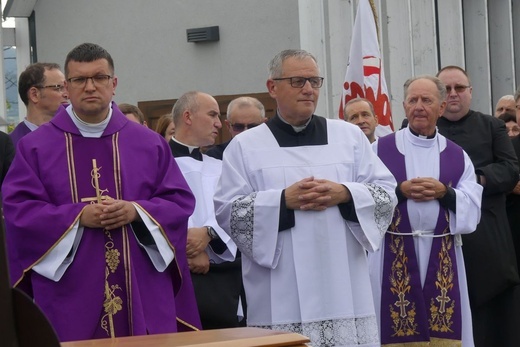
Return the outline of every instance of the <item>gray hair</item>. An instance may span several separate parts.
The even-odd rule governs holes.
[[[239,97],[232,100],[228,105],[227,110],[227,114],[226,116],[229,121],[230,118],[232,109],[235,107],[240,108],[246,106],[253,106],[259,109],[261,114],[261,118],[265,118],[265,108],[263,104],[257,99],[252,97],[245,96],[243,97]]]
[[[404,84],[404,99],[406,100],[408,93],[408,89],[412,82],[413,82],[420,79],[425,79],[431,81],[436,85],[439,95],[441,104],[446,98],[447,96],[446,86],[442,83],[440,79],[432,75],[420,75],[411,78],[407,80]]]
[[[183,94],[175,103],[172,110],[172,114],[174,123],[177,126],[179,123],[185,110],[188,110],[195,113],[198,109],[197,97],[199,93],[198,91],[190,91]]]
[[[506,95],[502,96],[499,100],[499,101],[503,100],[512,101],[516,101],[515,97],[512,95]]]
[[[280,52],[271,60],[268,66],[269,72],[269,78],[281,78],[283,73],[282,69],[282,65],[285,60],[289,58],[295,58],[301,60],[308,58],[312,59],[317,63],[316,58],[310,53],[304,50],[289,49]]]

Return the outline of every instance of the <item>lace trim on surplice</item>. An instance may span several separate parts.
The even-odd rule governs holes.
[[[375,222],[378,228],[381,235],[384,235],[393,218],[393,211],[394,211],[391,198],[389,194],[380,186],[372,183],[368,183],[364,185],[366,186],[375,202],[374,217]]]
[[[249,195],[238,199],[233,202],[231,210],[231,218],[230,222],[231,236],[235,242],[240,248],[241,252],[251,258],[253,257],[253,238],[254,216],[254,205],[257,193],[253,193]]]
[[[304,323],[297,323],[266,325],[251,325],[255,327],[279,331],[283,331],[301,334],[310,338],[312,347],[346,346],[367,345],[373,344],[377,345],[379,341],[377,322],[375,316],[367,316],[369,317],[355,318],[334,319]]]

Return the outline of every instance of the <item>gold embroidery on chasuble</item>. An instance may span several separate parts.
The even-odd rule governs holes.
[[[404,243],[403,236],[392,234],[388,234],[391,239],[390,246],[390,250],[395,256],[391,266],[390,279],[390,289],[392,293],[396,295],[398,299],[394,304],[389,307],[391,317],[393,324],[392,328],[394,332],[393,336],[409,336],[419,334],[417,330],[418,325],[415,320],[416,312],[416,308],[415,303],[408,300],[406,294],[409,293],[411,288],[410,283],[411,276],[408,270],[408,258],[404,250]],[[390,230],[395,233],[399,233],[398,229],[401,219],[400,211],[396,207],[395,212],[394,220],[390,226]]]
[[[430,304],[430,316],[429,320],[430,326],[430,330],[444,332],[452,332],[451,327],[454,323],[452,319],[456,304],[455,299],[449,298],[448,293],[454,288],[454,279],[455,275],[454,268],[453,259],[451,259],[449,251],[454,247],[454,237],[449,234],[448,226],[442,233],[447,235],[441,238],[441,249],[438,256],[439,258],[439,268],[436,274],[435,287],[440,291],[440,295],[436,296],[434,301],[432,297]],[[445,218],[449,226],[449,215],[446,211]]]
[[[130,298],[131,293],[130,288],[130,278],[127,264],[129,260],[127,227],[121,227],[123,228],[110,231],[105,229],[103,231],[105,238],[105,263],[106,263],[104,276],[105,280],[104,291],[103,315],[100,321],[101,328],[106,331],[107,336],[113,337],[117,336],[114,320],[115,316],[123,310],[124,298]],[[91,204],[101,203],[102,201],[113,199],[108,195],[109,189],[100,187],[100,178],[104,175],[111,176],[110,168],[103,172],[103,167],[98,166],[96,159],[92,159],[92,169],[90,173],[91,180],[90,184],[94,188],[95,196],[86,197],[79,199],[76,178],[76,171],[74,163],[74,153],[72,143],[72,136],[66,133],[67,145],[67,151],[72,197],[74,202],[87,202]],[[116,199],[121,199],[121,188],[120,159],[118,147],[118,132],[112,136],[112,153],[113,175]],[[114,241],[112,232],[121,233],[120,241]],[[131,317],[129,303],[127,302],[128,321],[131,323]],[[123,256],[123,269],[121,266],[122,261],[121,256]]]

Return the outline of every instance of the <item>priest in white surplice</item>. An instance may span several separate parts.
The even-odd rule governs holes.
[[[435,124],[445,109],[446,87],[436,77],[424,75],[410,79],[405,84],[405,99],[403,103],[409,127],[379,139],[373,146],[378,155],[393,173],[398,183],[397,196],[399,200],[391,226],[379,251],[369,255],[370,271],[381,334],[382,345],[396,346],[406,343],[416,346],[473,346],[472,323],[460,236],[474,231],[480,219],[482,187],[477,182],[473,165],[467,154],[457,145],[438,133]]]
[[[313,346],[379,346],[376,318],[367,267],[366,251],[372,252],[380,247],[382,237],[390,222],[396,200],[395,191],[396,183],[390,172],[374,154],[365,135],[357,126],[338,120],[330,120],[314,115],[322,80],[315,58],[306,51],[289,50],[279,53],[271,62],[267,89],[277,103],[277,114],[267,122],[236,136],[224,151],[222,176],[214,198],[218,223],[230,234],[242,253],[243,277],[248,306],[248,326],[253,326],[301,333],[309,337]]]
[[[243,318],[242,307],[240,303],[241,279],[240,264],[234,262],[237,246],[216,222],[213,197],[221,172],[221,161],[210,157],[200,152],[201,147],[213,145],[221,126],[219,104],[210,94],[195,91],[190,91],[182,95],[176,102],[172,111],[175,133],[168,143],[181,171],[196,199],[195,209],[188,221],[188,234],[186,251],[203,330],[239,327],[239,316]]]

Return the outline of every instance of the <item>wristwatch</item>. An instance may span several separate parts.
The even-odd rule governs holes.
[[[210,226],[206,226],[207,229],[207,233],[211,240],[214,240],[218,238],[219,237],[214,228]]]

